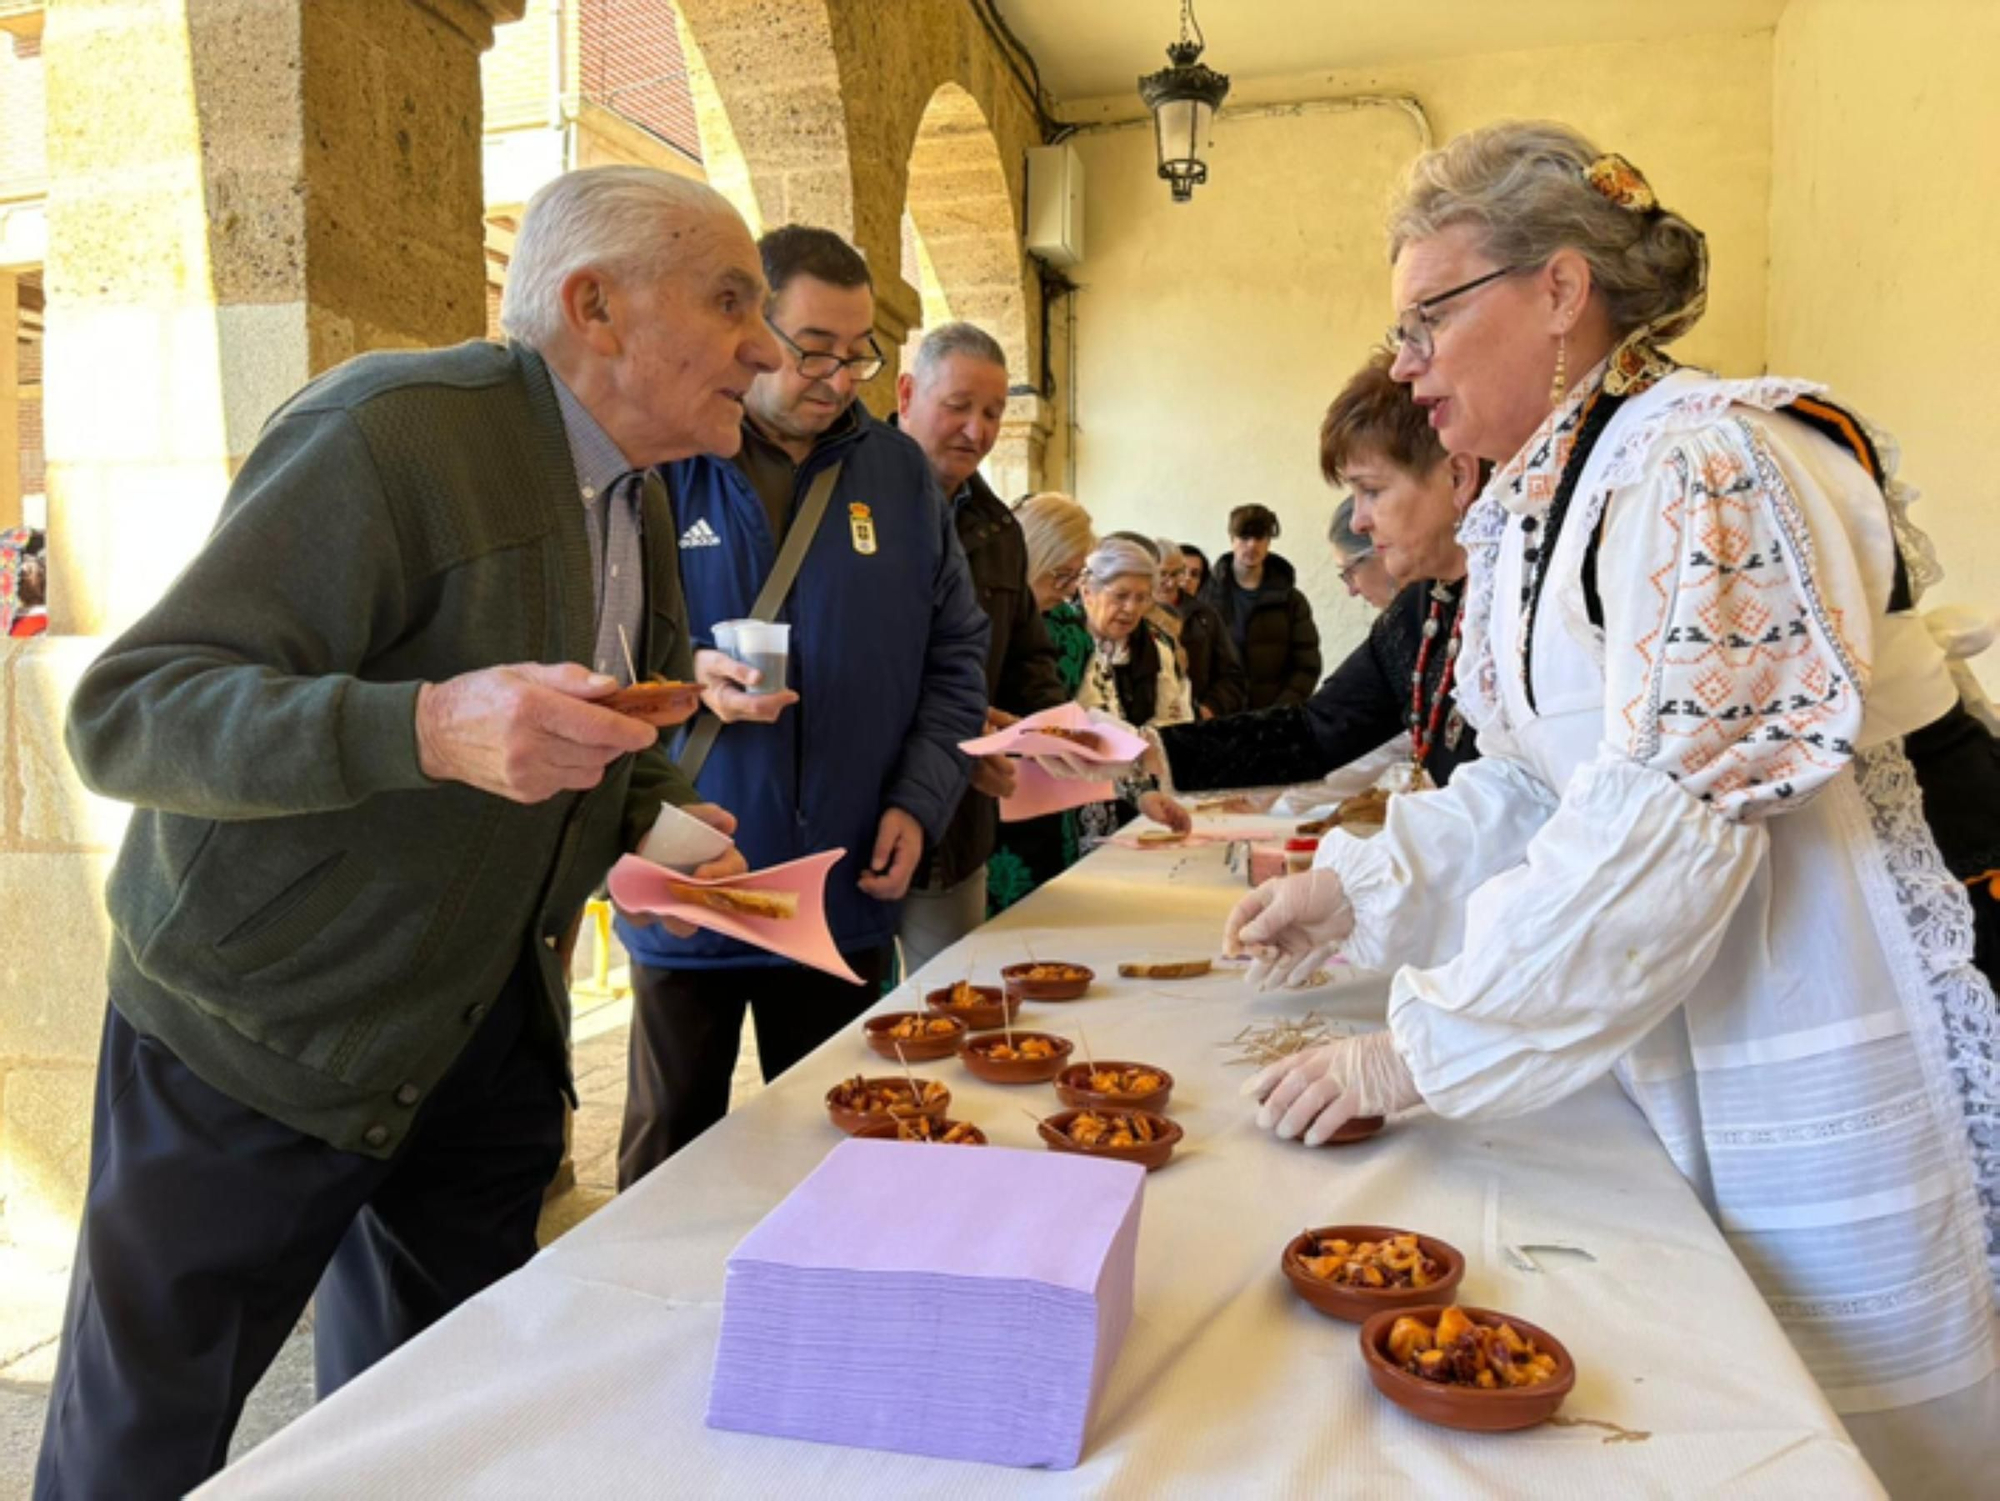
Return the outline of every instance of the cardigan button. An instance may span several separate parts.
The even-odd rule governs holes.
[[[487,1003],[479,1002],[468,1005],[461,1018],[466,1025],[476,1025],[487,1012]]]
[[[387,1127],[379,1123],[369,1127],[363,1134],[362,1139],[367,1146],[378,1149],[387,1144],[390,1139],[391,1133]]]
[[[414,1106],[421,1097],[421,1089],[414,1082],[405,1082],[397,1087],[394,1093],[394,1099],[397,1104],[405,1107]]]

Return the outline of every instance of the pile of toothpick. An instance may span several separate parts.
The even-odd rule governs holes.
[[[1349,1034],[1348,1027],[1330,1022],[1315,1011],[1310,1011],[1300,1018],[1283,1018],[1247,1026],[1221,1046],[1235,1049],[1237,1054],[1229,1063],[1264,1066],[1313,1046]]]

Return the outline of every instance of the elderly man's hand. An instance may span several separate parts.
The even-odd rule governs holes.
[[[635,719],[594,705],[591,701],[616,691],[617,681],[574,664],[523,663],[479,670],[418,689],[416,727],[420,768],[432,780],[462,782],[519,803],[536,804],[562,792],[596,787],[612,761],[656,745],[659,731]]]
[[[695,652],[695,676],[702,689],[702,700],[723,723],[745,722],[770,723],[775,721],[786,708],[799,702],[799,694],[788,689],[766,694],[755,694],[745,691],[761,682],[762,673],[716,649],[706,648]]]
[[[732,846],[714,860],[695,868],[691,873],[697,880],[718,880],[746,873],[750,867],[739,849]],[[734,835],[738,824],[733,814],[717,805],[703,803],[683,806],[680,811],[695,818],[726,835]],[[674,937],[684,939],[692,936],[697,930],[692,924],[650,913],[632,913],[620,906],[616,908],[621,917],[638,926],[661,926]]]

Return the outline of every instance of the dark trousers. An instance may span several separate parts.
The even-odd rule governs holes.
[[[342,1151],[253,1111],[199,1080],[170,1050],[109,1010],[97,1076],[89,1188],[34,1490],[37,1499],[179,1497],[221,1468],[245,1399],[291,1332],[317,1285],[315,1344],[318,1392],[322,1397],[533,1256],[541,1197],[561,1161],[563,1127],[558,1066],[536,1008],[546,1007],[529,958],[508,982],[452,1071],[419,1110],[401,1152],[390,1162]]]
[[[667,970],[632,964],[633,1010],[628,1059],[628,1090],[621,1132],[618,1174],[619,1189],[624,1190],[727,1114],[731,1078],[735,1068],[746,1004],[753,1019],[762,1076],[768,1083],[871,1006],[893,966],[893,945],[842,955],[863,982],[860,986],[796,965],[714,970]]]

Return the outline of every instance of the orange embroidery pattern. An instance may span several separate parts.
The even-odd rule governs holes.
[[[1631,755],[1674,776],[1686,790],[1736,817],[1751,817],[1808,796],[1848,765],[1861,718],[1865,668],[1841,628],[1841,613],[1822,602],[1813,575],[1811,541],[1786,481],[1752,429],[1740,421],[1696,438],[1668,458],[1678,493],[1662,513],[1661,557],[1648,576],[1658,600],[1659,624],[1632,645],[1644,664],[1641,691],[1620,707]]]

